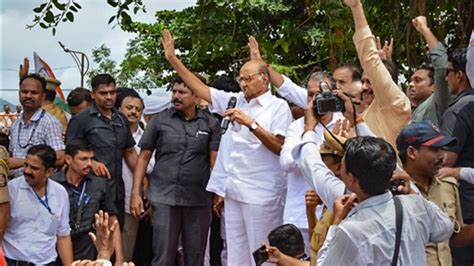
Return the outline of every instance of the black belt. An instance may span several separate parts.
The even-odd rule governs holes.
[[[7,263],[8,265],[23,266],[35,266],[36,264],[31,262],[21,261],[11,259],[7,258],[6,257]],[[44,265],[50,266],[54,266],[57,264],[54,261],[46,264]]]

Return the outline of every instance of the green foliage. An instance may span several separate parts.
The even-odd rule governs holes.
[[[52,34],[55,35],[57,28],[60,23],[68,22],[74,22],[74,13],[78,13],[82,6],[77,1],[71,0],[41,0],[44,2],[32,10],[35,14],[32,24],[27,25],[27,28],[30,29],[38,25],[42,28],[52,30]],[[109,19],[108,24],[110,24],[115,21],[117,24],[124,23],[129,23],[132,21],[130,16],[128,13],[131,7],[133,7],[133,14],[136,14],[140,11],[146,12],[145,7],[143,4],[142,0],[107,0],[108,5],[116,9],[116,14]]]
[[[150,24],[134,22],[130,16],[131,12],[145,11],[141,0],[107,0],[108,5],[117,10],[116,14],[110,18],[109,24],[115,21],[126,31],[137,33],[137,37],[129,42],[124,61],[120,65],[120,77],[125,83],[147,88],[166,83],[171,79],[173,71],[164,58],[159,38],[163,29],[168,28],[176,38],[176,46],[179,56],[188,67],[194,71],[207,73],[212,77],[223,72],[236,75],[240,67],[248,58],[247,40],[250,35],[254,35],[259,42],[263,57],[279,71],[289,76],[297,82],[301,82],[309,71],[316,66],[331,71],[338,63],[345,62],[359,63],[352,40],[353,30],[353,20],[349,9],[344,5],[342,0],[198,0],[196,6],[187,8],[181,11],[167,10],[155,12],[156,22]],[[466,46],[474,21],[474,1],[470,0],[363,0],[365,11],[373,33],[379,36],[384,40],[393,37],[395,41],[394,60],[403,66],[402,73],[408,74],[410,68],[418,65],[427,59],[424,41],[411,25],[411,19],[419,15],[426,15],[429,19],[429,25],[440,40],[444,41],[450,47]],[[57,22],[55,11],[62,10],[54,3],[60,0],[49,0],[35,8],[34,12],[43,14],[35,17],[35,21],[43,28],[49,28]],[[64,7],[64,12],[76,12],[69,8],[71,0]],[[51,23],[51,15],[50,10],[54,18]]]
[[[92,60],[97,66],[89,71],[87,75],[87,84],[90,84],[91,79],[97,74],[108,73],[116,78],[117,86],[122,87],[127,87],[137,89],[151,88],[155,87],[155,81],[144,75],[143,77],[144,71],[140,70],[146,68],[143,64],[143,59],[139,56],[132,57],[125,61],[118,67],[116,62],[110,59],[111,51],[104,43],[101,46],[92,50]]]

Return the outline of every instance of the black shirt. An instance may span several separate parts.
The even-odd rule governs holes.
[[[122,161],[124,151],[128,148],[134,147],[135,142],[131,133],[128,122],[125,116],[113,108],[112,120],[102,115],[94,104],[92,106],[77,115],[71,119],[68,125],[66,135],[66,145],[72,140],[76,138],[84,139],[93,146],[94,154],[94,159],[105,164],[110,172],[112,178],[108,179],[109,187],[115,196],[115,200],[118,201],[125,199],[125,189],[122,177]]]
[[[150,121],[138,145],[143,149],[154,151],[155,148],[155,165],[149,180],[149,186],[148,197],[149,201],[174,206],[211,206],[211,194],[206,189],[210,174],[210,150],[217,150],[220,142],[221,130],[219,123],[211,114],[198,109],[195,117],[187,120],[173,108],[171,108],[154,116]]]
[[[71,232],[71,237],[73,244],[74,260],[83,259],[95,259],[96,253],[94,246],[88,234],[92,231],[95,220],[95,214],[100,210],[115,216],[118,212],[114,202],[114,196],[108,189],[107,180],[90,174],[83,178],[83,179],[78,187],[68,183],[65,174],[65,170],[61,170],[49,178],[59,183],[65,188],[68,193],[70,205],[70,213],[69,213]]]
[[[457,144],[446,149],[459,155],[454,167],[474,167],[474,90],[469,88],[457,96],[450,104],[443,116],[442,125],[444,133],[457,139]],[[471,184],[463,180],[459,180],[461,206],[464,220],[474,221],[474,185]]]

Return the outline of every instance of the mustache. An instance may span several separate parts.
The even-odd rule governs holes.
[[[23,175],[25,178],[28,177],[32,179],[33,179],[33,176],[29,174],[23,173]]]
[[[182,101],[178,99],[174,99],[173,102],[174,103],[178,103],[182,104],[183,102]]]

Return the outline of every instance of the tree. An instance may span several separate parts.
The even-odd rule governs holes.
[[[297,81],[302,81],[307,73],[315,66],[320,66],[324,69],[331,70],[340,62],[358,62],[352,41],[353,29],[352,17],[349,10],[338,0],[199,0],[195,6],[179,11],[156,11],[156,22],[151,24],[138,23],[131,20],[127,13],[129,4],[136,13],[144,4],[137,0],[131,0],[115,2],[109,0],[108,3],[122,13],[111,18],[108,23],[118,20],[123,30],[137,33],[137,37],[130,41],[125,58],[121,65],[131,72],[138,71],[152,83],[159,85],[167,82],[171,78],[172,70],[163,57],[159,37],[166,26],[175,36],[181,59],[194,71],[207,73],[213,76],[223,71],[227,73],[236,75],[239,68],[248,57],[247,41],[248,35],[254,35],[259,41],[264,57],[273,67]],[[435,30],[438,39],[443,40],[452,48],[468,44],[468,37],[474,23],[474,2],[470,0],[388,0],[384,1],[372,0],[364,0],[364,6],[373,32],[383,39],[395,37],[395,50],[394,59],[402,66],[415,67],[427,59],[425,48],[421,37],[411,26],[411,19],[419,15],[426,15],[430,20],[430,27]],[[411,70],[404,68],[401,73],[407,74]]]
[[[92,57],[93,61],[97,66],[96,68],[92,68],[88,73],[88,84],[90,84],[91,79],[98,74],[105,73],[110,74],[116,78],[117,87],[127,87],[137,89],[155,88],[157,83],[149,77],[143,75],[144,73],[141,69],[145,67],[140,67],[141,61],[139,57],[130,58],[118,66],[116,62],[110,59],[111,51],[104,43],[101,46],[92,50]]]

